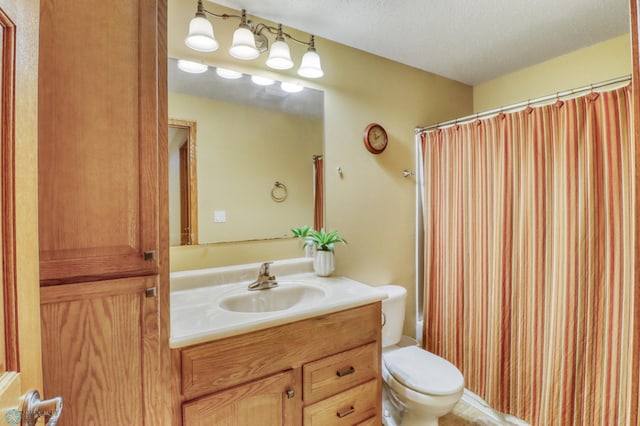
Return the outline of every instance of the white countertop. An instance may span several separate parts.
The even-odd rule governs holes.
[[[222,298],[248,292],[247,287],[253,280],[248,280],[231,283],[208,285],[202,285],[203,279],[197,287],[181,284],[177,289],[172,283],[171,301],[171,330],[170,347],[178,348],[263,329],[355,307],[383,300],[387,297],[385,292],[378,290],[374,287],[343,277],[335,277],[321,278],[310,272],[285,275],[276,276],[280,288],[298,283],[322,288],[326,294],[323,299],[311,305],[303,304],[285,310],[269,312],[233,312],[222,309],[218,304]],[[189,273],[177,273],[176,277],[184,278]]]

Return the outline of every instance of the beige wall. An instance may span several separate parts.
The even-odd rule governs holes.
[[[227,52],[232,32],[238,21],[212,20],[220,47],[219,51],[203,54],[191,51],[183,45],[189,21],[195,11],[195,3],[190,0],[169,0],[169,56],[202,61],[210,65],[219,65],[289,81],[299,81],[325,92],[325,155],[327,228],[339,230],[350,243],[336,248],[337,275],[343,275],[374,285],[396,283],[405,286],[409,292],[406,331],[412,334],[415,302],[414,244],[415,180],[402,178],[402,169],[415,170],[415,127],[468,115],[472,110],[472,87],[322,39],[317,39],[316,48],[322,59],[325,76],[317,81],[298,78],[295,69],[276,74],[264,67],[264,55],[254,61],[240,62],[230,57]],[[390,140],[388,148],[380,155],[371,155],[363,146],[362,131],[369,122],[378,122],[387,130]],[[303,47],[292,45],[292,55],[297,65],[304,51]],[[205,6],[219,13],[224,9],[208,2]],[[341,178],[336,171],[339,166],[344,171]],[[307,39],[309,35],[297,33],[300,38]],[[272,258],[265,251],[263,259]]]
[[[304,251],[300,242],[292,238],[281,238],[270,240],[261,240],[211,244],[204,244],[193,246],[171,247],[170,267],[171,271],[177,271],[208,268],[240,264],[256,263],[275,260],[296,258],[304,256]]]
[[[291,227],[313,224],[313,155],[322,153],[323,128],[321,119],[289,114],[274,110],[174,93],[169,93],[168,102],[169,118],[197,122],[198,236],[199,243],[213,243],[291,237]],[[276,180],[287,186],[287,198],[279,203],[270,198]],[[226,211],[226,223],[215,223],[213,219],[214,211]],[[277,190],[275,194],[280,197],[284,192]]]
[[[629,34],[627,34],[547,61],[503,76],[487,82],[474,86],[473,91],[474,98],[473,105],[474,113],[485,111],[555,93],[631,74],[631,55]]]

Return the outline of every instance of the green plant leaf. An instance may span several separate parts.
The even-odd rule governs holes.
[[[314,245],[317,250],[324,251],[334,251],[334,247],[336,243],[347,243],[347,241],[339,236],[339,231],[334,231],[328,232],[323,229],[319,231],[311,230],[308,235],[306,239],[305,246],[310,245]]]
[[[313,229],[309,226],[303,226],[301,227],[295,227],[291,229],[291,231],[294,237],[299,238],[306,238],[309,234],[309,232]]]

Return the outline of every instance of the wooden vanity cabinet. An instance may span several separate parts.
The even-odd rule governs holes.
[[[174,424],[187,426],[205,424],[237,426],[259,424],[265,426],[278,425],[331,426],[369,424],[381,425],[381,388],[380,363],[381,303],[367,305],[210,342],[172,350],[174,401]]]

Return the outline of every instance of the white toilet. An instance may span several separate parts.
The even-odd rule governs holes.
[[[450,412],[464,393],[464,379],[461,373],[454,365],[442,358],[420,348],[414,344],[407,346],[401,346],[402,333],[405,309],[406,289],[400,286],[390,285],[376,288],[387,292],[388,298],[382,302],[383,319],[382,340],[382,377],[384,382],[383,403],[383,420],[386,426],[438,426],[438,418]]]

